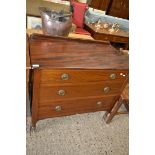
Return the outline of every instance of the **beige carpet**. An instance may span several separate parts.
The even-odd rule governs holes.
[[[94,112],[96,113],[79,114],[70,116],[53,118],[42,120],[37,123],[37,131],[30,136],[29,132],[27,132],[27,155],[128,155],[129,143],[129,138],[128,136],[129,132],[129,128],[128,124],[129,120],[128,115],[120,115],[115,117],[109,125],[106,124],[102,118],[104,113],[105,112]]]

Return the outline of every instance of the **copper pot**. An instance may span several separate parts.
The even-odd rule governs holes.
[[[64,14],[64,12],[62,11],[59,12],[53,11],[47,8],[43,7],[39,7],[39,10],[41,14],[42,22],[43,33],[49,35],[64,36],[68,36],[69,33],[72,26],[72,14]]]

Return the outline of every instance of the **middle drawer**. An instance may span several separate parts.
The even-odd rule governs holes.
[[[101,96],[116,95],[120,93],[123,84],[124,83],[120,81],[118,82],[101,82],[85,83],[67,84],[56,85],[46,84],[40,84],[40,88],[39,101],[42,102],[50,101],[55,100],[62,100],[70,98],[77,98],[91,96]]]

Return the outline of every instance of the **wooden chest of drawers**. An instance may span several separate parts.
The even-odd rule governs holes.
[[[104,42],[85,40],[64,38],[60,37],[53,37],[42,35],[34,34],[30,36],[30,56],[32,68],[32,76],[31,81],[33,85],[32,104],[32,124],[34,128],[37,121],[41,119],[52,117],[70,115],[80,113],[100,111],[110,111],[113,107],[117,100],[119,99],[120,95],[128,80],[128,56],[119,54],[108,42]]]

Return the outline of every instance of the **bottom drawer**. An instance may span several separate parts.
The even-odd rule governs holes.
[[[92,98],[83,99],[59,101],[54,102],[54,101],[50,103],[40,103],[38,109],[38,115],[39,119],[48,118],[50,117],[63,116],[75,114],[82,113],[90,112],[101,111],[105,111],[109,110],[113,107],[115,102],[116,102],[119,97],[120,96],[110,96],[112,97]]]

